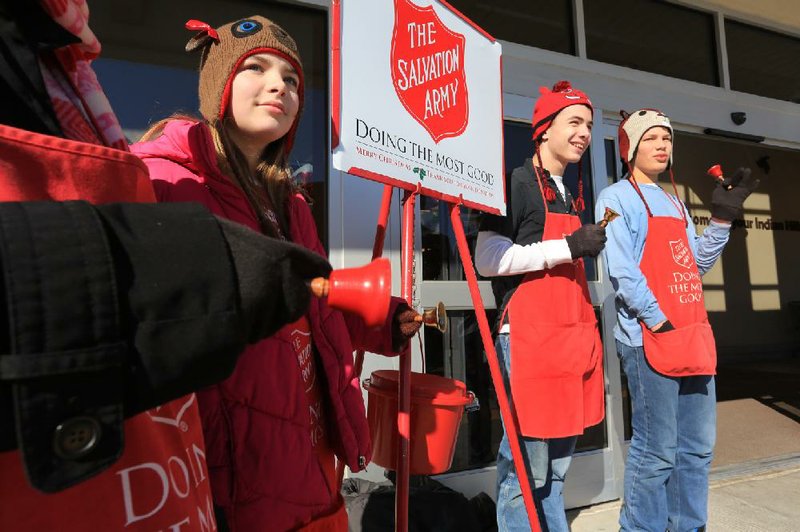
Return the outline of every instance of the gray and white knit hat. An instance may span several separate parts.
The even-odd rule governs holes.
[[[620,152],[621,156],[627,164],[632,162],[641,139],[648,130],[654,127],[663,127],[669,130],[670,134],[673,135],[673,130],[669,119],[665,114],[658,110],[654,109],[641,109],[628,114],[623,111],[620,112],[624,119],[620,124],[618,133]],[[669,166],[671,167],[673,160],[671,151],[669,161]]]

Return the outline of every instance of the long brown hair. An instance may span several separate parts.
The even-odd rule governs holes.
[[[292,194],[302,191],[297,187],[292,178],[286,151],[286,136],[267,145],[262,153],[255,173],[251,173],[244,155],[234,142],[227,130],[223,120],[215,120],[211,122],[204,121],[212,137],[220,171],[241,188],[256,215],[262,230],[266,235],[276,238],[289,239],[288,201]],[[142,136],[141,141],[153,140],[161,135],[167,123],[173,120],[182,120],[199,121],[196,117],[184,114],[176,114],[154,124]],[[269,213],[274,213],[274,218]]]

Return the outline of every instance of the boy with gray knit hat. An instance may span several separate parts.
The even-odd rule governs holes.
[[[596,219],[601,220],[607,207],[617,212],[625,219],[608,225],[604,258],[616,293],[617,323],[614,330],[617,350],[627,377],[632,404],[632,437],[627,459],[620,523],[621,531],[704,531],[707,518],[708,476],[715,440],[716,397],[715,393],[716,347],[704,306],[701,276],[712,267],[726,245],[732,221],[742,216],[744,199],[759,185],[747,169],[740,168],[730,180],[717,185],[712,197],[711,222],[700,237],[685,206],[678,196],[672,172],[673,129],[667,116],[656,109],[643,109],[624,115],[619,128],[620,153],[629,171],[628,177],[600,192],[596,207]],[[659,175],[668,170],[673,194],[667,192],[658,185]]]

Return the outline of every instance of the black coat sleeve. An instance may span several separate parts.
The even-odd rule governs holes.
[[[331,268],[324,258],[294,245],[270,239],[242,227],[218,219],[197,204],[114,204],[100,207],[77,201],[0,203],[0,271],[2,275],[2,331],[0,357],[0,451],[21,448],[32,484],[46,491],[56,491],[98,472],[114,461],[122,449],[122,420],[132,415],[228,377],[246,343],[269,335],[305,312],[310,297],[305,282],[312,277],[328,275]],[[71,461],[52,454],[53,430],[66,419],[89,415],[102,426],[103,440],[91,454]]]
[[[184,203],[168,209],[161,205],[116,204],[94,208],[100,222],[114,270],[123,339],[131,349],[127,379],[126,415],[133,414],[217,381],[229,375],[245,342],[244,324],[241,316],[235,270],[218,221],[199,205]]]

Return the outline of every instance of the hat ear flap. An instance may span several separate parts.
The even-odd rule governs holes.
[[[630,140],[626,132],[621,128],[618,133],[619,151],[620,158],[624,166],[629,163],[628,157],[630,146]]]

